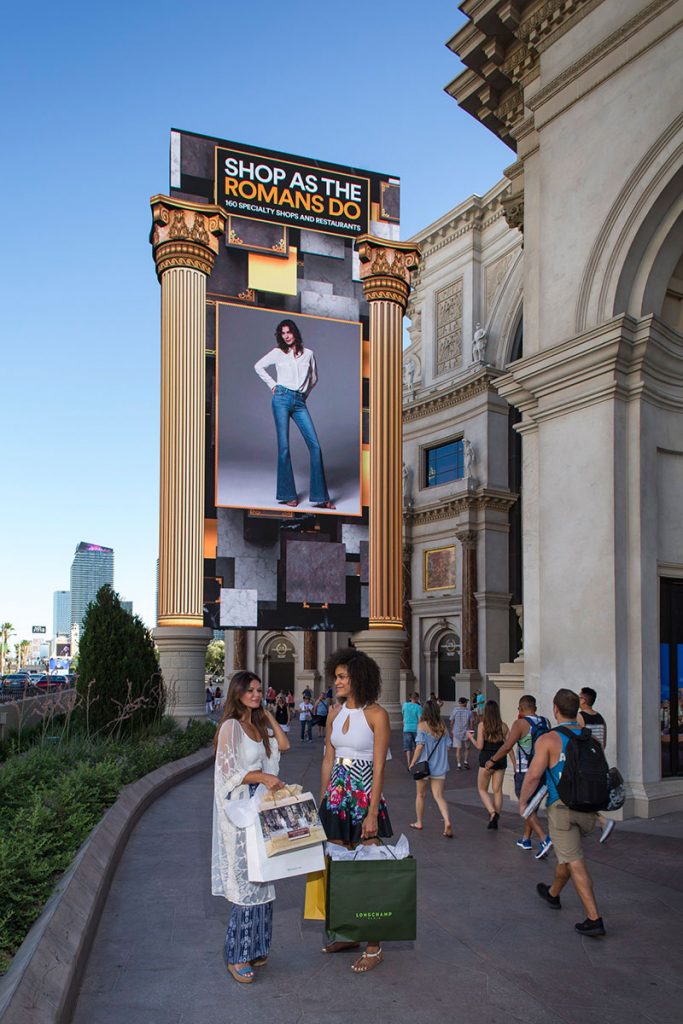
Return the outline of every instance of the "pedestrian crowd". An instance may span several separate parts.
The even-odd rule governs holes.
[[[282,789],[279,757],[291,747],[291,722],[298,713],[301,745],[323,739],[319,815],[328,842],[353,849],[392,837],[393,829],[383,793],[384,766],[389,756],[390,727],[388,713],[380,706],[381,681],[378,665],[354,647],[334,652],[325,667],[333,686],[315,696],[311,689],[304,689],[297,709],[292,692],[277,692],[271,685],[264,696],[261,680],[253,672],[236,672],[231,679],[215,740],[216,749],[212,867],[212,893],[226,897],[233,905],[225,940],[224,955],[228,971],[239,984],[251,984],[268,959],[272,934],[273,883],[250,882],[244,831],[232,824],[224,810],[226,800],[250,800],[260,783],[272,792]],[[607,738],[605,719],[595,710],[596,692],[587,686],[578,693],[563,688],[556,692],[551,710],[556,726],[538,712],[535,698],[527,693],[519,699],[517,719],[509,725],[502,720],[498,703],[481,693],[459,697],[447,720],[442,716],[443,702],[434,692],[423,704],[416,691],[402,704],[404,762],[415,783],[415,819],[409,827],[418,833],[425,828],[426,797],[430,794],[443,822],[442,836],[451,841],[455,833],[444,791],[452,748],[455,771],[471,770],[470,757],[476,757],[478,795],[486,812],[486,830],[497,831],[503,804],[503,782],[508,764],[512,770],[523,830],[515,845],[522,851],[534,851],[538,861],[555,852],[556,868],[551,884],[538,882],[537,893],[550,908],[561,909],[561,892],[571,879],[582,904],[586,918],[574,926],[578,933],[595,939],[606,934],[583,853],[583,840],[599,825],[603,843],[614,830],[614,821],[601,812],[609,806],[609,777],[603,752]],[[351,969],[358,974],[374,970],[384,959],[380,923],[376,935],[354,961]],[[360,947],[348,936],[327,930],[321,952],[333,954]],[[547,829],[537,812],[546,799]]]

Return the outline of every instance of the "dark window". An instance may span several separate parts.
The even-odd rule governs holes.
[[[661,766],[662,776],[683,775],[683,580],[661,579],[660,584],[660,710]]]
[[[438,485],[454,480],[463,478],[464,472],[463,440],[462,439],[434,447],[426,450],[425,471],[425,486],[430,487]]]

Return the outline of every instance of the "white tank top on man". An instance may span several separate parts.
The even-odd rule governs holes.
[[[367,721],[363,708],[351,709],[343,707],[337,714],[332,725],[331,734],[331,742],[335,749],[335,757],[372,762],[374,758],[374,734]],[[344,731],[347,721],[348,729]]]

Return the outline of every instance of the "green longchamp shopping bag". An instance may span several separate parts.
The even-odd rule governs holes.
[[[336,937],[351,940],[393,940],[410,941],[416,939],[416,861],[412,856],[403,859],[334,861],[328,858],[326,926]]]

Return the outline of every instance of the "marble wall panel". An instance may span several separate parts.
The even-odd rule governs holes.
[[[365,585],[361,585],[361,600],[360,602],[361,618],[369,618],[369,586]]]
[[[353,554],[360,554],[360,545],[363,540],[367,542],[368,536],[368,526],[362,525],[342,523],[342,542],[345,546],[348,553]]]
[[[342,238],[323,234],[323,233],[304,230],[300,230],[300,252],[324,256],[331,258],[344,259],[345,251],[345,240]]]
[[[301,295],[301,313],[330,317],[343,320],[358,321],[360,312],[358,300],[341,295],[324,295],[314,291],[302,290]]]
[[[361,583],[365,584],[369,583],[369,541],[360,541],[360,577]]]
[[[221,589],[220,596],[220,627],[245,628],[255,628],[257,624],[258,611],[257,606],[258,595],[256,590],[244,589]]]
[[[257,589],[259,601],[277,601],[277,559],[271,556],[271,552],[266,552],[265,557],[240,557],[235,560],[235,587],[239,589]]]
[[[343,544],[314,542],[288,541],[286,548],[286,599],[288,603],[335,604],[344,604],[346,600],[346,550]]]

